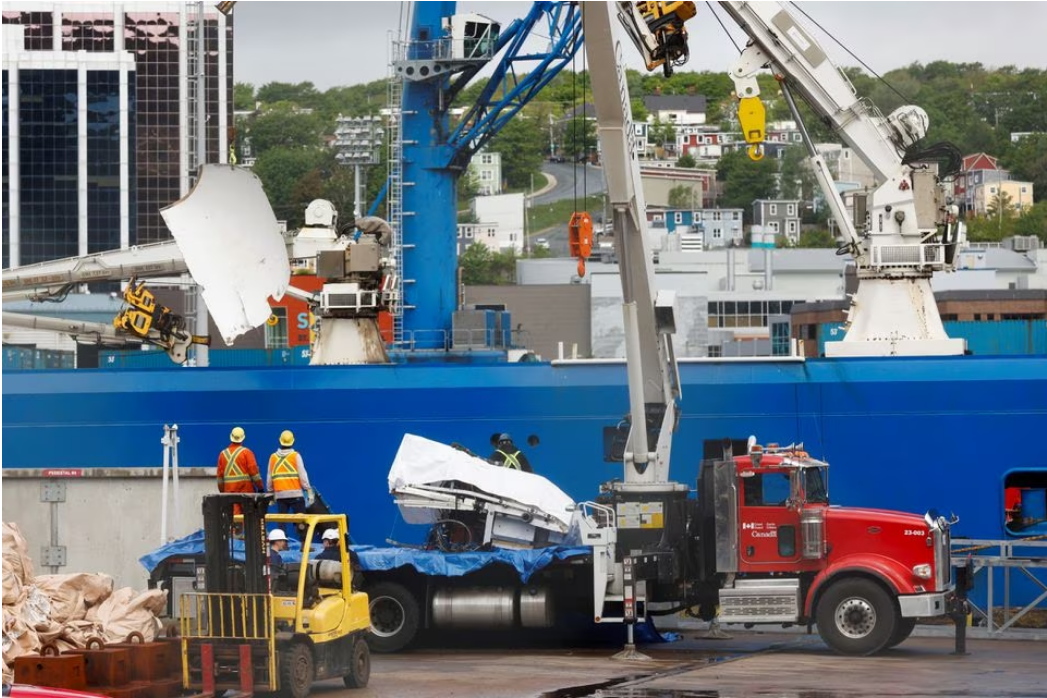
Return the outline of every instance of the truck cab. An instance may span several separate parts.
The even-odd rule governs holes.
[[[694,554],[703,561],[703,583],[718,585],[716,598],[722,622],[816,624],[827,645],[844,654],[871,654],[898,644],[910,634],[917,618],[944,615],[947,595],[953,592],[949,553],[949,522],[931,512],[924,516],[892,511],[831,506],[828,494],[828,464],[810,456],[801,446],[757,445],[751,438],[746,453],[704,463],[699,480],[699,519],[702,527]]]

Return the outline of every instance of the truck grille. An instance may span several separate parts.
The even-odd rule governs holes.
[[[935,554],[936,588],[939,592],[951,588],[951,533],[949,525],[942,520],[939,526],[934,529]]]

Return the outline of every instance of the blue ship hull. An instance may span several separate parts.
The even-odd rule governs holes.
[[[458,442],[486,456],[491,433],[509,431],[522,446],[527,435],[538,434],[542,444],[527,450],[537,472],[550,478],[577,501],[597,497],[599,483],[623,476],[620,464],[603,462],[602,430],[623,418],[628,406],[624,364],[535,364],[365,366],[238,369],[8,372],[3,378],[3,467],[154,467],[160,462],[162,425],[178,423],[182,466],[213,465],[232,425],[243,425],[260,462],[275,448],[279,431],[292,428],[312,479],[334,509],[350,513],[354,538],[360,543],[381,543],[390,536],[403,541],[416,541],[422,533],[401,522],[389,495],[385,477],[403,434],[409,432],[447,443]],[[803,441],[811,455],[829,460],[831,496],[835,503],[923,512],[932,507],[961,516],[955,536],[1004,539],[1003,480],[1008,470],[1047,468],[1043,450],[1032,441],[1047,431],[1047,357],[964,357],[683,363],[682,417],[674,442],[672,479],[694,483],[705,439],[758,437],[762,443]]]

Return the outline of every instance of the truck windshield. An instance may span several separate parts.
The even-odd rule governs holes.
[[[825,483],[825,477],[824,468],[811,467],[804,470],[804,487],[807,503],[821,503],[828,504],[828,495]]]

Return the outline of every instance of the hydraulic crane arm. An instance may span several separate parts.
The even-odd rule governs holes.
[[[625,453],[625,482],[629,484],[659,484],[667,482],[672,435],[677,421],[677,400],[680,396],[680,382],[671,339],[674,332],[674,299],[671,292],[656,293],[655,276],[646,229],[646,209],[636,155],[635,139],[621,42],[615,39],[613,13],[626,11],[628,3],[584,3],[582,7],[586,49],[592,84],[597,126],[613,219],[614,241],[622,284],[624,323],[630,404],[630,430]]]
[[[767,68],[773,73],[798,124],[817,179],[842,234],[841,251],[853,255],[860,284],[849,311],[849,328],[844,340],[827,345],[829,355],[935,355],[963,353],[964,341],[947,338],[929,282],[933,272],[954,270],[955,252],[966,236],[955,206],[947,205],[938,172],[921,160],[942,147],[920,151],[917,146],[928,130],[927,112],[916,106],[902,106],[885,118],[874,106],[859,98],[849,80],[829,59],[819,44],[782,4],[774,2],[720,2],[721,6],[750,39],[732,68],[742,130],[752,159],[761,159],[766,119],[755,74]],[[872,190],[856,197],[856,215],[849,216],[825,163],[807,133],[793,98],[794,93],[804,100],[870,168],[876,181]],[[647,60],[644,41],[656,14],[673,15],[680,28],[688,13],[674,6],[683,3],[657,3],[657,13],[647,9],[652,3],[618,3],[622,22]],[[645,27],[636,22],[637,13],[646,17]]]

